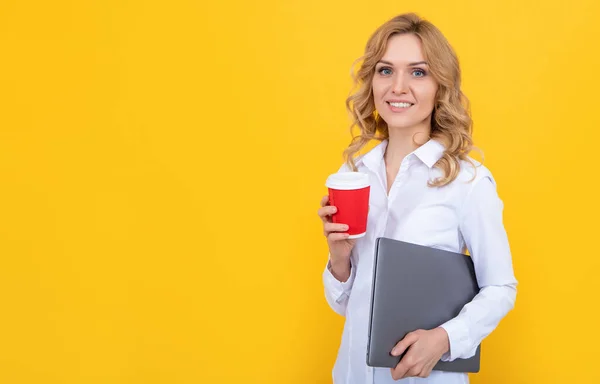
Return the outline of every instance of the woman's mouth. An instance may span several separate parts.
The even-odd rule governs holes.
[[[401,112],[405,111],[409,108],[414,104],[407,102],[387,102],[387,103],[390,107],[390,109],[394,112]]]

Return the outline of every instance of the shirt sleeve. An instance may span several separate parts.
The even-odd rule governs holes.
[[[351,271],[349,278],[345,282],[341,282],[334,277],[331,271],[330,253],[323,275],[323,281],[326,299],[330,307],[337,313],[343,316],[345,316],[348,301],[356,273],[355,262],[353,261],[354,249],[351,251],[350,262]],[[344,163],[339,167],[338,172],[349,172],[350,170],[348,166]]]
[[[331,308],[340,315],[345,316],[348,301],[356,273],[351,256],[350,261],[351,269],[349,278],[344,282],[337,280],[331,272],[331,267],[330,260],[328,261],[323,274],[323,280],[326,300]]]
[[[511,253],[502,217],[503,203],[497,194],[495,180],[488,174],[476,181],[465,201],[460,216],[460,231],[473,261],[480,291],[471,302],[464,306],[458,315],[441,326],[448,333],[450,349],[442,358],[443,361],[452,361],[458,358],[468,358],[473,356],[483,339],[491,333],[515,305],[517,281],[514,277]]]

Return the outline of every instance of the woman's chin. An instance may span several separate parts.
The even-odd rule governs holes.
[[[382,116],[383,120],[386,121],[387,127],[388,125],[388,130],[405,130],[416,129],[419,127],[423,127],[427,125],[426,122],[430,120],[430,116],[422,119],[416,118],[414,116],[408,117],[410,116],[388,116],[386,119],[386,116]]]
[[[412,128],[416,126],[419,122],[411,119],[412,120],[391,119],[391,121],[387,124],[389,130],[404,130]]]

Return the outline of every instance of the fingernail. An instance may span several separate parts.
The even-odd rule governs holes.
[[[394,348],[391,353],[393,356],[397,356],[398,352],[398,349],[396,348]]]
[[[343,225],[343,229],[345,230],[349,229],[349,226],[347,225]]]

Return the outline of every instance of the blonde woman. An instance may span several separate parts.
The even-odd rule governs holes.
[[[370,205],[366,236],[348,240],[347,226],[330,221],[336,210],[324,196],[319,212],[329,249],[329,258],[323,274],[326,299],[333,310],[346,318],[337,358],[333,370],[334,384],[434,383],[445,384],[468,383],[468,374],[431,370],[439,360],[449,361],[472,356],[483,339],[491,333],[514,306],[517,282],[514,276],[510,249],[502,217],[503,204],[497,193],[495,180],[488,169],[468,156],[472,148],[472,123],[468,109],[468,102],[461,90],[461,73],[455,52],[442,34],[434,25],[414,14],[404,14],[393,18],[378,28],[369,39],[355,78],[357,89],[346,101],[359,132],[344,153],[346,160],[339,172],[361,171],[368,174],[371,180]],[[470,251],[481,291],[455,318],[433,329],[417,330],[409,334],[390,352],[394,355],[406,354],[395,368],[373,368],[366,365],[366,353],[374,248],[375,239],[381,236],[457,252]],[[373,139],[381,142],[362,156],[355,155]]]

